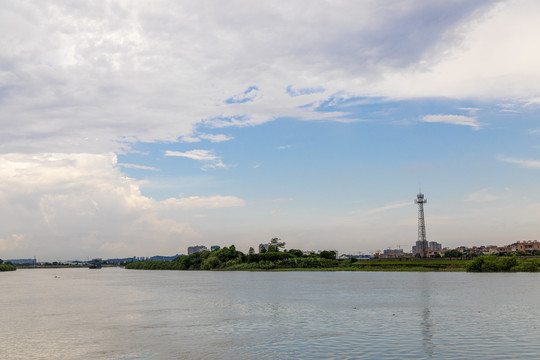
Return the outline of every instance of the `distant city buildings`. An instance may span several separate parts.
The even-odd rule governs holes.
[[[427,243],[426,254],[426,256],[430,256],[441,253],[443,249],[442,244],[439,243],[435,241],[431,241]],[[419,240],[418,242],[417,240],[416,245],[414,245],[412,249],[412,255],[421,254],[422,244]]]
[[[10,262],[15,265],[33,265],[37,264],[37,262],[35,258],[33,259],[9,259],[4,261],[9,262]]]
[[[536,240],[529,240],[527,241],[519,241],[508,245],[502,246],[491,245],[483,246],[474,246],[470,248],[462,246],[455,249],[465,254],[485,255],[494,254],[514,253],[530,255],[537,254],[540,250],[540,243]]]
[[[212,245],[214,246],[211,246],[210,250],[213,251],[221,248],[219,247],[221,246],[216,245]]]
[[[388,258],[389,257],[401,257],[405,254],[404,253],[403,249],[387,249],[383,251],[383,256]]]
[[[373,255],[367,254],[354,255],[352,254],[341,254],[338,258],[338,260],[349,260],[355,258],[353,259],[360,260],[364,260],[373,258]]]
[[[208,249],[206,246],[202,245],[195,245],[197,246],[192,246],[188,247],[188,255],[189,255],[202,251],[208,251]]]
[[[438,253],[443,250],[442,244],[439,243],[434,241],[431,241],[427,243],[427,253],[426,255]],[[412,247],[412,251],[413,255],[420,254],[421,252],[422,247],[422,243],[421,241],[417,241],[416,243],[417,244]]]

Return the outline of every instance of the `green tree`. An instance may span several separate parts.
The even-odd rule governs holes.
[[[454,249],[445,252],[444,257],[461,257],[462,255],[463,254],[459,251]]]
[[[518,272],[519,271],[530,272],[537,272],[539,269],[539,263],[537,259],[528,259],[524,261],[523,261],[521,265],[517,267]]]
[[[507,256],[509,257],[505,257],[498,259],[499,267],[499,271],[511,271],[512,268],[518,265],[517,257],[513,256]]]
[[[319,253],[319,257],[324,258],[322,259],[335,260],[336,258],[336,252],[334,251],[324,250]]]
[[[297,249],[292,249],[288,250],[288,253],[292,255],[297,257],[301,257],[303,256],[303,252],[301,250]]]
[[[284,248],[286,243],[279,241],[282,239],[276,238],[272,238],[269,244],[268,251],[269,252],[279,252],[280,250],[280,248]]]

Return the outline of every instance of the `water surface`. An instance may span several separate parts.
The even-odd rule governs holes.
[[[100,270],[78,269],[32,269],[1,273],[0,358],[12,359],[325,359],[329,358],[344,359],[477,359],[540,358],[540,274],[494,274],[399,272],[212,272],[146,271],[105,268]]]

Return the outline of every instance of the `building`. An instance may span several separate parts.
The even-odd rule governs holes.
[[[535,251],[540,251],[540,243],[536,240],[532,241],[528,241],[518,242],[515,245],[517,251],[519,251],[527,253],[532,253]]]
[[[404,256],[404,252],[403,249],[387,249],[383,251],[383,257],[388,258],[395,258]]]
[[[214,246],[211,246],[210,250],[213,251],[221,248],[219,247],[221,246],[216,245],[212,245]]]
[[[33,259],[12,259],[4,260],[4,262],[10,262],[15,265],[36,265],[37,263],[36,259],[35,258]]]
[[[442,244],[439,243],[434,241],[427,242],[426,255],[435,254],[443,250]],[[418,240],[420,241],[417,241],[415,246],[412,247],[412,253],[415,254],[419,254],[421,253],[422,245],[422,241]]]
[[[202,251],[208,251],[208,249],[206,246],[202,245],[195,245],[197,246],[192,246],[188,247],[188,255],[189,255]]]
[[[150,257],[149,260],[164,261],[171,261],[180,256],[179,254],[175,254],[177,255],[169,256],[162,256],[158,255]]]

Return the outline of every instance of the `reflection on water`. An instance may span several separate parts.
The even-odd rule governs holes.
[[[0,320],[0,357],[8,359],[216,359],[381,359],[469,358],[478,359],[535,358],[540,352],[540,311],[536,301],[540,296],[540,274],[395,273],[339,272],[205,272],[133,271],[118,269],[91,271],[87,269],[39,269],[0,274],[2,288]]]
[[[426,357],[432,357],[434,354],[434,350],[435,346],[433,342],[433,323],[431,317],[430,295],[433,288],[431,284],[431,278],[428,274],[423,272],[418,273],[420,282],[420,301],[423,306],[421,319],[422,331],[422,346]]]

